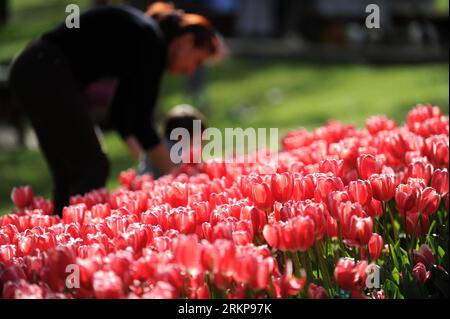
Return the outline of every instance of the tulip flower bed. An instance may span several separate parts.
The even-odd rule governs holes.
[[[71,198],[71,205],[63,209],[62,218],[52,215],[52,202],[33,195],[30,187],[17,187],[12,192],[12,199],[17,208],[11,214],[0,218],[0,290],[3,298],[376,298],[448,297],[449,118],[433,106],[418,106],[409,112],[405,124],[401,126],[382,116],[368,118],[364,130],[332,121],[311,133],[303,130],[292,131],[283,140],[283,150],[278,153],[278,160],[243,164],[212,161],[196,166],[184,166],[184,172],[155,180],[149,175],[138,176],[131,170],[120,174],[121,187],[110,193],[103,189]]]

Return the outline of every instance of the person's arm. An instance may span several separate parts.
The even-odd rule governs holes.
[[[167,174],[173,171],[176,166],[170,158],[170,155],[169,151],[165,145],[161,143],[147,151],[142,150],[138,141],[134,136],[131,135],[125,138],[125,143],[131,155],[138,161],[142,159],[142,155],[146,155],[152,164],[163,174]]]
[[[169,151],[165,145],[160,140],[154,127],[151,114],[151,110],[145,110],[145,107],[130,107],[128,110],[121,106],[115,104],[120,102],[122,93],[124,94],[128,85],[123,82],[119,86],[116,96],[113,102],[112,113],[112,120],[123,139],[127,149],[134,159],[139,162],[145,154],[153,165],[163,174],[169,173],[176,165],[171,161]],[[148,109],[153,108],[147,105]]]
[[[166,146],[162,143],[160,143],[160,144],[153,148],[147,151],[147,155],[150,160],[152,164],[158,168],[162,174],[168,174],[172,172],[173,172],[176,167],[175,163],[170,159],[170,155],[169,151]]]
[[[176,165],[171,161],[169,151],[166,146],[162,143],[156,131],[153,116],[153,112],[159,92],[159,85],[163,71],[161,63],[157,64],[154,60],[153,62],[149,56],[145,56],[139,61],[143,61],[135,71],[127,76],[120,79],[112,105],[111,114],[113,122],[124,140],[127,147],[132,156],[139,161],[143,152],[147,155],[152,164],[164,174],[169,173]]]
[[[143,153],[144,153],[140,146],[139,142],[138,141],[134,136],[130,135],[124,139],[125,144],[129,152],[137,162],[138,161],[140,160]]]

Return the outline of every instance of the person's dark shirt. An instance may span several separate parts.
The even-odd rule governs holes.
[[[113,77],[118,79],[118,85],[110,107],[110,117],[113,124],[123,138],[134,135],[145,150],[150,149],[160,143],[160,139],[155,129],[153,117],[153,112],[159,92],[159,86],[166,63],[166,44],[161,30],[155,21],[141,11],[126,6],[110,7],[97,7],[80,15],[80,28],[67,28],[64,23],[55,29],[43,35],[44,39],[50,40],[59,45],[71,65],[75,78],[78,79],[83,88],[102,78]]]

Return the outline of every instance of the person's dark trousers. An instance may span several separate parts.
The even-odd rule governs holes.
[[[53,178],[53,194],[56,214],[62,215],[62,208],[68,204],[71,196],[104,187],[109,173],[109,162],[96,135],[94,126],[84,99],[81,85],[74,78],[69,64],[58,47],[49,42],[40,40],[28,46],[15,61],[12,67],[10,75],[10,84],[17,102],[26,112],[36,133],[40,147],[46,159]]]

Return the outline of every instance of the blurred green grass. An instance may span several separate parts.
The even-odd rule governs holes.
[[[438,12],[442,12],[447,13],[449,12],[449,1],[447,0],[437,0],[436,3],[436,8]]]
[[[207,116],[210,125],[222,129],[226,127],[278,127],[281,135],[292,129],[299,127],[313,128],[323,124],[331,118],[362,126],[369,115],[384,114],[401,122],[409,109],[418,103],[432,103],[440,106],[448,113],[448,64],[400,65],[394,66],[340,65],[331,64],[325,65],[311,64],[282,60],[262,60],[233,59],[222,65],[207,70],[207,94],[210,108],[202,109]],[[78,3],[83,10],[89,5],[90,0],[11,0],[11,19],[5,27],[0,28],[0,61],[8,61],[32,39],[62,21],[66,15],[65,6],[70,3]],[[9,150],[0,150],[0,214],[9,212],[11,204],[9,196],[12,186],[28,184],[33,186],[35,193],[50,197],[52,184],[46,164],[39,150]],[[111,132],[105,134],[104,141],[113,166],[108,188],[116,188],[118,172],[136,165],[127,153],[117,134]],[[161,114],[174,105],[192,101],[184,94],[186,85],[185,79],[166,76],[163,83],[159,109]],[[438,8],[448,12],[448,0],[438,0]]]

